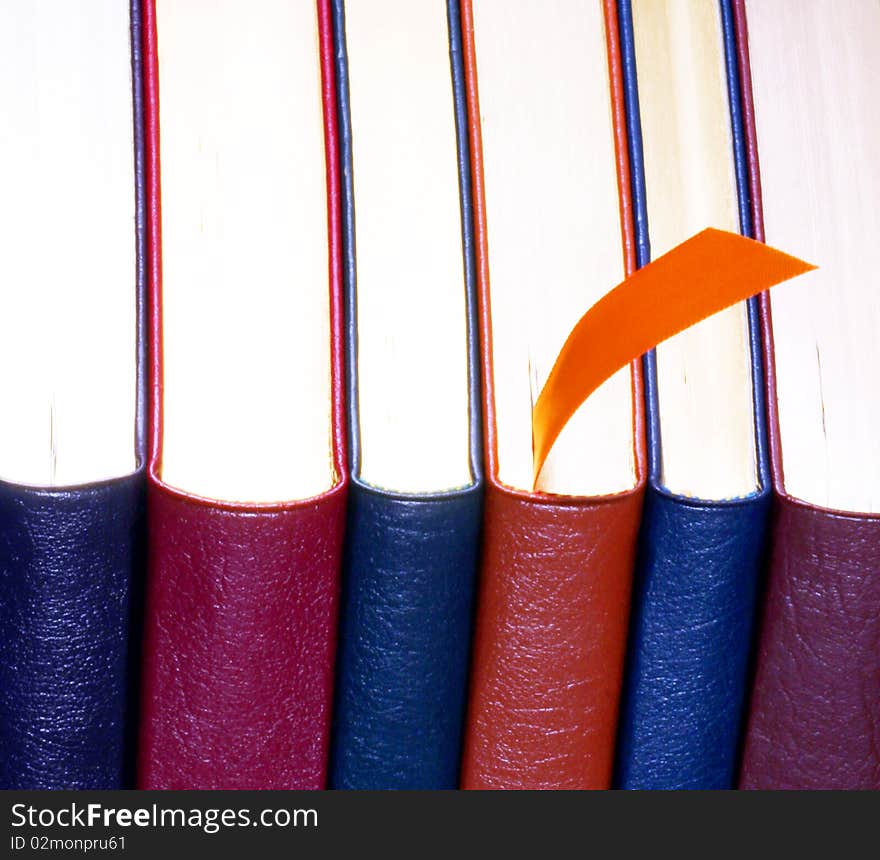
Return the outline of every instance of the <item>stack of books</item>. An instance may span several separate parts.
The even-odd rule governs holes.
[[[851,0],[579,0],[216,0],[209,9],[195,0],[4,0],[0,15],[0,403],[0,788],[294,789],[701,789],[880,788],[880,444],[880,314],[870,260],[880,194],[880,126],[871,107],[879,71],[880,6]],[[532,411],[566,337],[584,313],[622,280],[708,226],[764,241],[816,263],[819,269],[693,325],[612,376],[573,414],[536,479]]]

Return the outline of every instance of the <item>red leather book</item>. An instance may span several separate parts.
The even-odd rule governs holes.
[[[799,294],[808,310],[796,319],[787,293],[762,297],[772,469],[776,498],[766,599],[739,786],[748,789],[880,789],[880,517],[868,494],[877,487],[876,426],[864,418],[877,396],[877,386],[853,375],[859,364],[845,365],[850,387],[841,389],[834,369],[854,346],[866,350],[877,337],[859,338],[858,320],[870,320],[870,303],[859,301],[848,264],[851,259],[870,265],[874,235],[858,197],[871,209],[880,178],[876,165],[876,125],[862,124],[879,66],[874,58],[880,18],[873,6],[852,2],[836,4],[833,12],[821,2],[760,4],[734,0],[756,237],[799,251],[821,267]],[[825,393],[820,416],[797,422],[792,417],[811,391],[808,374],[818,366]],[[839,315],[849,319],[843,341],[824,325]],[[812,159],[811,175],[791,183],[787,171],[802,175]],[[845,99],[834,76],[848,71]],[[806,226],[788,223],[800,213],[811,213]],[[797,348],[806,347],[809,359],[798,369]],[[824,107],[815,104],[821,93],[834,95]],[[846,64],[834,57],[840,49],[848,54]],[[794,318],[803,327],[792,337]],[[813,327],[802,325],[814,315]]]
[[[314,32],[307,17],[298,35],[296,20],[263,18],[264,13],[228,4],[208,15],[189,3],[149,0],[144,3],[151,298],[151,422],[148,500],[150,552],[138,785],[146,789],[319,789],[325,784],[346,486],[343,425],[339,187],[332,25],[328,1],[318,0]],[[326,328],[304,359],[293,351],[308,333],[296,330],[299,311],[314,313],[312,328]],[[327,446],[318,477],[302,478],[304,457],[315,444]],[[209,289],[192,297],[193,273],[208,273]],[[214,378],[227,353],[232,357],[224,378]],[[246,112],[224,127],[225,110]],[[203,302],[187,330],[191,302]],[[288,426],[277,427],[289,407],[295,420]],[[198,74],[210,77],[218,92],[212,95]],[[236,150],[238,129],[252,136]],[[301,174],[290,162],[298,157],[306,165]],[[314,133],[300,149],[296,136]],[[192,441],[185,433],[196,428],[203,436]],[[253,162],[243,173],[241,155]],[[225,445],[214,461],[206,455]],[[188,373],[197,383],[184,390]],[[198,186],[203,166],[208,178]]]
[[[544,361],[577,318],[547,316],[560,307],[584,310],[609,287],[615,266],[621,277],[634,268],[628,161],[615,2],[593,9],[569,3],[568,20],[555,20],[558,12],[537,1],[518,5],[518,19],[505,18],[504,3],[463,1],[462,12],[470,130],[481,327],[487,481],[483,555],[462,778],[464,789],[604,788],[609,787],[625,647],[632,571],[644,480],[643,413],[640,369],[636,364],[603,393],[609,399],[573,419],[557,446],[537,491],[530,486],[528,426],[519,450],[511,436],[517,417],[509,395],[515,376]],[[611,460],[628,448],[628,469],[614,468],[601,485],[590,479],[601,467],[598,456]],[[534,347],[520,365],[511,351],[509,326]],[[507,78],[521,73],[554,87],[553,100],[539,88]],[[519,221],[507,221],[506,190],[515,198]],[[523,101],[522,112],[505,100],[505,90]],[[516,52],[533,51],[529,64],[515,59]],[[587,215],[569,222],[566,206]],[[567,103],[576,119],[563,126]],[[598,423],[609,438],[591,436]],[[517,127],[521,117],[535,137]],[[519,277],[525,292],[514,292]]]

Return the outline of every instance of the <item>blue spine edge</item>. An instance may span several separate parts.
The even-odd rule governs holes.
[[[457,786],[469,664],[475,578],[478,563],[483,491],[482,440],[476,276],[466,100],[458,3],[448,0],[447,7],[460,191],[464,286],[466,291],[468,328],[469,448],[472,483],[463,489],[420,495],[388,492],[360,481],[360,440],[358,414],[355,202],[353,176],[353,133],[351,120],[344,0],[332,0],[342,180],[346,355],[350,489],[331,750],[330,785],[335,788],[453,788]]]
[[[629,649],[619,732],[615,784],[624,788],[730,788],[734,784],[758,589],[771,504],[771,488],[765,410],[763,361],[757,299],[748,302],[758,489],[748,497],[726,500],[699,500],[673,494],[661,484],[662,446],[659,418],[656,356],[653,351],[644,357],[649,476],[634,587]],[[620,0],[618,7],[638,266],[651,261],[631,0]],[[733,15],[729,0],[719,0],[723,38],[741,233],[752,236],[749,193]]]
[[[144,523],[147,422],[147,284],[148,272],[141,0],[130,0],[130,20],[135,196],[136,404],[133,437],[137,466],[131,475],[77,487],[51,488],[23,486],[0,480],[0,789],[133,789],[135,780],[140,653],[146,552]]]

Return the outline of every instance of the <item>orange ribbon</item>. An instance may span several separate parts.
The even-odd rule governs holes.
[[[557,358],[532,412],[535,482],[555,440],[580,405],[610,376],[661,342],[724,309],[816,267],[752,239],[710,227],[633,273],[590,308],[571,331]]]

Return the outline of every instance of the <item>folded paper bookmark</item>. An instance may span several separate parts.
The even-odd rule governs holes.
[[[586,399],[613,374],[660,343],[716,313],[816,267],[755,240],[709,227],[632,274],[591,307],[573,328],[561,350],[532,411],[534,472],[536,482],[550,449],[569,419]]]

